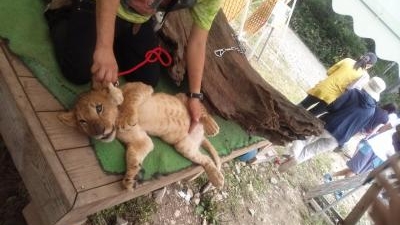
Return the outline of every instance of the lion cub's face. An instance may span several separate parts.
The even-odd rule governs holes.
[[[70,126],[74,126],[86,134],[91,137],[105,142],[109,142],[115,139],[116,133],[116,128],[115,124],[118,114],[118,107],[123,101],[122,93],[119,89],[115,88],[111,91],[107,88],[102,88],[99,90],[92,90],[79,96],[78,100],[72,110],[68,112],[59,114],[58,118],[65,124]]]

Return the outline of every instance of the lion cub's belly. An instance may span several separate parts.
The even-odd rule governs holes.
[[[148,134],[161,137],[167,141],[171,142],[175,142],[181,140],[185,135],[186,137],[190,124],[190,117],[188,112],[184,104],[180,100],[173,96],[162,93],[157,93],[147,100],[140,106],[138,111],[139,115],[139,124]]]

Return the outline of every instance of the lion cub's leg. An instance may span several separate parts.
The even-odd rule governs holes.
[[[204,138],[204,133],[203,126],[200,124],[194,128],[190,134],[180,141],[174,145],[175,149],[185,157],[197,164],[201,165],[204,169],[210,181],[215,187],[219,188],[223,186],[224,180],[223,176],[210,157],[201,153],[199,150],[200,145]]]
[[[138,125],[125,129],[118,131],[118,137],[121,141],[125,143],[126,147],[126,173],[122,182],[123,187],[133,192],[133,186],[135,181],[135,177],[140,170],[141,165],[145,157],[153,150],[154,146],[152,141],[145,131],[142,130],[139,125]]]

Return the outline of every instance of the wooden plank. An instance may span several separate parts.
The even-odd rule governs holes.
[[[0,45],[2,45],[3,50],[6,57],[7,58],[14,69],[18,77],[34,77],[32,73],[16,55],[10,51],[7,45],[8,44],[1,40]]]
[[[320,205],[314,200],[316,199],[310,199],[309,202],[308,202],[311,207],[314,211],[320,211],[322,209]],[[324,219],[324,221],[330,225],[334,225],[334,224],[329,216],[324,213],[319,215],[320,216]]]
[[[332,193],[335,191],[340,190],[346,190],[356,188],[362,185],[365,180],[368,176],[368,173],[364,173],[358,175],[338,180],[328,183],[317,186],[310,190],[305,194],[304,199],[308,200],[309,199],[320,196]]]
[[[195,175],[203,171],[202,166],[193,166],[169,175],[160,177],[154,180],[144,182],[136,187],[133,192],[129,192],[121,187],[121,182],[119,181],[93,189],[81,192],[77,195],[76,203],[73,210],[58,222],[57,225],[67,225],[83,219],[88,215],[113,206],[158,189],[181,180]],[[254,149],[260,148],[270,143],[267,141],[262,141],[257,143],[234,151],[229,155],[222,158],[221,161],[226,162],[231,160]]]
[[[329,213],[333,215],[331,216],[334,217],[336,223],[341,224],[343,221],[343,219],[341,215],[337,212],[333,206],[329,209]],[[320,211],[321,213],[326,207],[327,209],[328,205],[331,205],[325,197],[326,196],[321,196],[318,198],[325,207],[325,208]],[[342,197],[341,199],[343,199]]]
[[[133,197],[125,199],[124,196],[119,196],[124,200],[120,202],[122,202],[130,199],[131,198],[139,196],[167,185],[181,180],[184,178],[192,176],[204,170],[201,166],[193,166],[188,168],[166,176],[163,176],[150,182],[146,182],[142,185],[135,189]],[[116,187],[112,184],[99,188],[83,192],[78,196],[76,204],[77,207],[84,205],[87,203],[89,203],[95,199],[100,200],[99,197],[107,198],[107,196],[114,196],[118,192],[125,192],[118,183]],[[226,162],[231,160],[254,149],[256,149],[269,143],[270,142],[264,141],[239,149],[234,151],[229,155],[221,158],[221,162]],[[129,192],[127,196],[133,196]],[[93,198],[93,196],[98,196],[97,198]],[[145,186],[145,188],[142,187]]]
[[[374,201],[376,197],[382,189],[382,186],[378,185],[377,183],[373,183],[367,191],[353,209],[349,214],[343,221],[343,225],[353,225],[357,223],[366,211],[372,202],[373,201]]]
[[[57,153],[64,167],[78,192],[83,191],[94,188],[114,182],[122,179],[122,175],[116,175],[106,174],[101,168],[93,150],[91,147],[81,148],[73,149],[69,150],[59,151]]]
[[[39,112],[37,114],[40,120],[43,125],[46,132],[49,137],[51,142],[53,145],[55,150],[60,150],[77,148],[89,146],[90,142],[89,143],[89,138],[85,135],[77,131],[76,128],[70,127],[63,124],[58,120],[57,115],[61,112]]]
[[[0,49],[0,101],[2,104],[2,109],[0,112],[0,132],[16,166],[33,201],[40,210],[39,212],[42,220],[46,224],[52,224],[56,221],[71,209],[74,203],[76,192],[73,186],[56,155],[25,93],[13,69],[6,58],[2,49]]]
[[[88,215],[113,206],[151,192],[178,181],[186,177],[189,177],[202,171],[200,165],[195,167],[191,167],[182,171],[166,176],[158,178],[159,179],[145,182],[140,185],[132,192],[122,189],[120,181],[88,191],[79,193],[77,200],[77,205],[82,206],[74,209],[61,220],[56,225],[66,225],[80,220]]]
[[[35,78],[31,77],[20,77],[19,79],[33,107],[36,112],[41,111],[61,111],[65,109],[63,107],[50,92]]]

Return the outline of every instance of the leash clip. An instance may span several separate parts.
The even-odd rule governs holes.
[[[215,50],[214,53],[217,57],[223,57],[223,54],[228,51],[236,51],[242,54],[244,53],[242,49],[238,47],[232,46],[234,47],[227,48],[223,48]]]
[[[218,49],[214,51],[214,54],[218,57],[222,57],[223,55],[226,51],[225,49]]]

